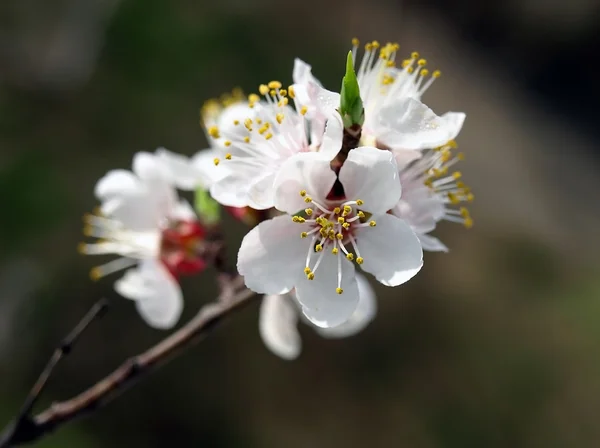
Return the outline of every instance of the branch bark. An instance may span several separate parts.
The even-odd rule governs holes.
[[[130,386],[136,384],[138,380],[179,353],[184,349],[205,338],[215,326],[219,324],[222,320],[249,303],[255,294],[244,287],[243,280],[239,275],[234,277],[222,273],[219,279],[222,293],[215,302],[206,305],[184,326],[148,350],[127,360],[107,376],[80,394],[68,400],[54,403],[47,409],[36,415],[30,415],[31,408],[35,399],[29,400],[36,389],[35,385],[19,416],[4,430],[0,441],[0,448],[10,447],[30,443],[40,439],[65,424],[105,405],[117,397]],[[44,378],[43,385],[51,372],[45,369],[40,378]],[[53,363],[54,355],[49,364]]]

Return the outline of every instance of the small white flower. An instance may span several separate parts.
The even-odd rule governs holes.
[[[402,189],[402,196],[398,204],[390,211],[409,224],[418,236],[424,250],[433,251],[448,251],[447,247],[438,239],[427,234],[433,231],[440,220],[462,223],[468,229],[473,225],[473,221],[467,208],[461,204],[472,201],[474,197],[469,188],[460,180],[462,176],[459,171],[449,172],[450,168],[465,157],[461,152],[453,155],[451,151],[457,147],[455,141],[451,141],[440,147],[426,151],[393,151],[398,166]]]
[[[275,354],[284,359],[291,360],[299,356],[302,344],[297,324],[302,315],[298,304],[291,293],[284,295],[266,295],[261,304],[259,318],[259,331],[265,345]],[[301,319],[318,333],[325,338],[343,338],[351,336],[363,330],[373,319],[377,311],[377,306],[373,290],[364,276],[357,274],[357,279],[359,294],[359,304],[349,319],[344,323],[338,326],[330,328],[322,328],[314,325],[305,319]]]
[[[391,152],[368,147],[351,150],[339,173],[339,180],[345,192],[344,199],[331,197],[332,188],[337,179],[330,167],[330,161],[318,153],[298,154],[285,162],[274,182],[274,203],[276,208],[286,214],[261,223],[245,236],[238,254],[238,269],[250,289],[264,294],[284,294],[294,288],[305,315],[311,322],[320,327],[334,327],[348,320],[358,305],[358,289],[353,261],[372,274],[384,285],[397,286],[411,279],[422,267],[422,251],[418,238],[407,224],[386,212],[398,203],[401,191],[397,167]]]
[[[309,138],[307,131],[309,124],[305,118],[306,108],[300,107],[295,108],[290,105],[290,98],[294,98],[293,88],[288,91],[277,81],[272,81],[268,84],[259,86],[261,96],[254,94],[249,95],[247,102],[232,104],[221,111],[207,127],[207,131],[211,144],[217,153],[214,162],[218,169],[223,170],[223,174],[210,188],[211,195],[223,205],[235,207],[251,207],[255,209],[267,209],[273,207],[273,181],[283,163],[293,155],[304,152],[319,151],[332,159],[341,147],[343,130],[339,114],[334,115],[318,140]]]
[[[92,269],[91,276],[95,279],[134,266],[115,285],[115,290],[125,297],[134,300],[141,315],[148,324],[157,328],[170,328],[179,320],[183,305],[181,290],[174,275],[203,270],[204,261],[193,257],[193,249],[203,237],[203,229],[197,224],[195,214],[187,202],[179,201],[168,170],[160,161],[158,156],[143,151],[135,155],[133,161],[133,172],[125,170],[112,170],[96,183],[95,194],[101,202],[98,215],[87,215],[83,218],[86,223],[84,235],[101,239],[96,243],[79,245],[80,252],[90,255],[119,254],[119,258]]]
[[[361,62],[357,63],[358,40],[354,39],[353,44],[353,54],[359,86],[365,112],[365,121],[362,127],[361,145],[384,147],[392,149],[413,149],[418,150],[439,146],[456,137],[460,131],[465,117],[464,113],[449,112],[440,117],[420,101],[422,96],[440,74],[437,70],[430,74],[425,67],[427,62],[415,52],[401,63],[401,68],[396,68],[396,53],[399,47],[397,44],[388,44],[382,47],[375,41],[367,44]],[[310,66],[297,58],[294,69],[294,87],[300,103],[306,106],[310,112],[309,116],[319,122],[323,114],[330,113],[331,109],[339,107],[339,94],[325,90],[312,74]]]

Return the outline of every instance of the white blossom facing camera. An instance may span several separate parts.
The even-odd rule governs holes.
[[[95,280],[115,272],[135,266],[114,284],[116,291],[124,297],[134,300],[139,313],[150,326],[164,329],[173,327],[179,319],[183,306],[182,292],[177,281],[177,275],[199,272],[205,268],[205,261],[199,256],[197,250],[204,238],[204,230],[199,224],[193,211],[187,202],[178,199],[169,171],[160,161],[159,156],[141,151],[134,156],[133,171],[121,170],[110,171],[96,183],[95,194],[101,202],[97,215],[88,214],[84,218],[84,235],[98,239],[97,243],[80,243],[79,252],[90,255],[118,254],[119,258],[92,269],[91,277]]]
[[[451,154],[457,147],[456,141],[450,141],[444,145],[424,152],[410,151],[394,151],[403,190],[401,199],[391,212],[406,221],[413,229],[418,236],[424,250],[433,251],[448,251],[447,247],[438,239],[428,234],[435,229],[439,221],[444,220],[463,224],[467,229],[472,227],[473,221],[468,210],[463,204],[473,202],[474,196],[469,187],[462,182],[462,175],[460,171],[450,172],[450,168],[465,158],[463,153]]]
[[[322,328],[314,325],[302,316],[301,309],[293,296],[293,292],[283,295],[268,295],[262,300],[259,317],[259,331],[264,343],[271,352],[284,359],[289,360],[296,359],[301,353],[302,343],[298,327],[300,319],[324,338],[335,339],[349,337],[363,330],[375,317],[377,310],[376,298],[373,290],[364,276],[357,274],[357,281],[359,293],[359,302],[356,309],[348,320],[339,326],[328,328]]]
[[[256,292],[268,294],[283,294],[295,288],[297,298],[304,314],[311,322],[320,327],[334,327],[347,321],[357,307],[359,297],[354,262],[373,275],[384,285],[397,286],[411,279],[422,267],[422,250],[417,236],[404,221],[387,213],[400,200],[401,190],[397,167],[391,152],[369,147],[361,147],[351,150],[339,173],[339,180],[344,192],[344,198],[337,198],[330,195],[337,177],[330,167],[330,160],[319,153],[305,153],[294,156],[284,163],[274,183],[274,203],[276,208],[286,214],[261,223],[245,236],[238,254],[238,271],[244,278],[247,286]]]
[[[409,149],[420,150],[439,146],[456,137],[461,130],[465,117],[465,113],[449,112],[440,117],[420,101],[422,96],[441,74],[438,70],[431,72],[426,67],[427,61],[414,52],[406,59],[401,62],[401,68],[396,68],[396,58],[399,45],[389,43],[382,47],[376,40],[365,45],[365,53],[358,64],[358,39],[353,39],[353,58],[365,114],[365,120],[362,126],[361,145],[383,147],[390,149]],[[298,96],[318,120],[323,113],[330,113],[331,108],[339,106],[339,94],[325,90],[311,73],[311,66],[297,59],[294,68],[294,86]]]
[[[272,81],[259,87],[260,96],[256,94],[249,95],[248,101],[232,104],[221,111],[207,128],[211,144],[217,153],[213,161],[216,168],[224,173],[210,188],[211,196],[224,205],[234,207],[250,207],[261,210],[270,208],[274,206],[273,182],[283,163],[295,154],[317,150],[332,159],[341,147],[343,131],[339,113],[332,116],[326,129],[319,139],[312,139],[307,135],[308,123],[305,115],[308,108],[299,106],[292,107],[289,100],[295,97],[293,88],[284,89],[279,81]]]

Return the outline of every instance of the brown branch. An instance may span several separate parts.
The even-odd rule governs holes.
[[[242,278],[238,276],[232,277],[226,274],[221,274],[220,281],[222,293],[216,301],[203,307],[196,316],[184,326],[145,352],[129,359],[107,376],[82,393],[68,400],[52,404],[49,408],[34,416],[29,415],[30,408],[26,415],[20,415],[4,432],[0,440],[0,448],[15,446],[32,442],[45,436],[59,427],[108,403],[146,374],[170,359],[184,348],[188,347],[206,337],[213,328],[229,315],[249,303],[254,293],[244,287]]]

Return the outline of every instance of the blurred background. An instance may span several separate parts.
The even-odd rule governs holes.
[[[425,253],[425,265],[419,276],[399,289],[378,288],[380,315],[364,332],[347,340],[322,340],[307,325],[302,327],[304,350],[297,362],[284,362],[266,350],[257,332],[258,302],[247,308],[211,336],[93,416],[68,425],[36,445],[40,447],[332,447],[597,447],[600,442],[600,266],[599,152],[596,131],[600,122],[597,60],[600,43],[600,4],[594,0],[513,0],[479,3],[472,0],[344,0],[291,2],[228,0],[216,2],[185,0],[3,0],[0,11],[0,425],[12,417],[56,344],[98,298],[108,296],[114,304],[107,316],[92,327],[71,356],[57,370],[41,404],[70,397],[165,335],[144,325],[131,303],[112,292],[113,277],[92,284],[87,272],[98,261],[77,255],[76,246],[81,239],[81,216],[94,207],[93,185],[110,168],[129,168],[133,152],[162,146],[190,155],[207,145],[198,121],[201,103],[238,85],[250,93],[260,83],[274,79],[290,83],[294,56],[307,60],[323,83],[334,90],[339,84],[351,38],[400,42],[402,55],[417,50],[445,74],[423,98],[436,112],[465,111],[468,118],[458,141],[467,158],[460,170],[477,197],[471,210],[476,225],[470,230],[443,223],[436,233],[452,249],[449,254]],[[211,271],[184,283],[187,304],[183,322],[216,294]],[[232,254],[247,229],[231,220],[227,222]]]

